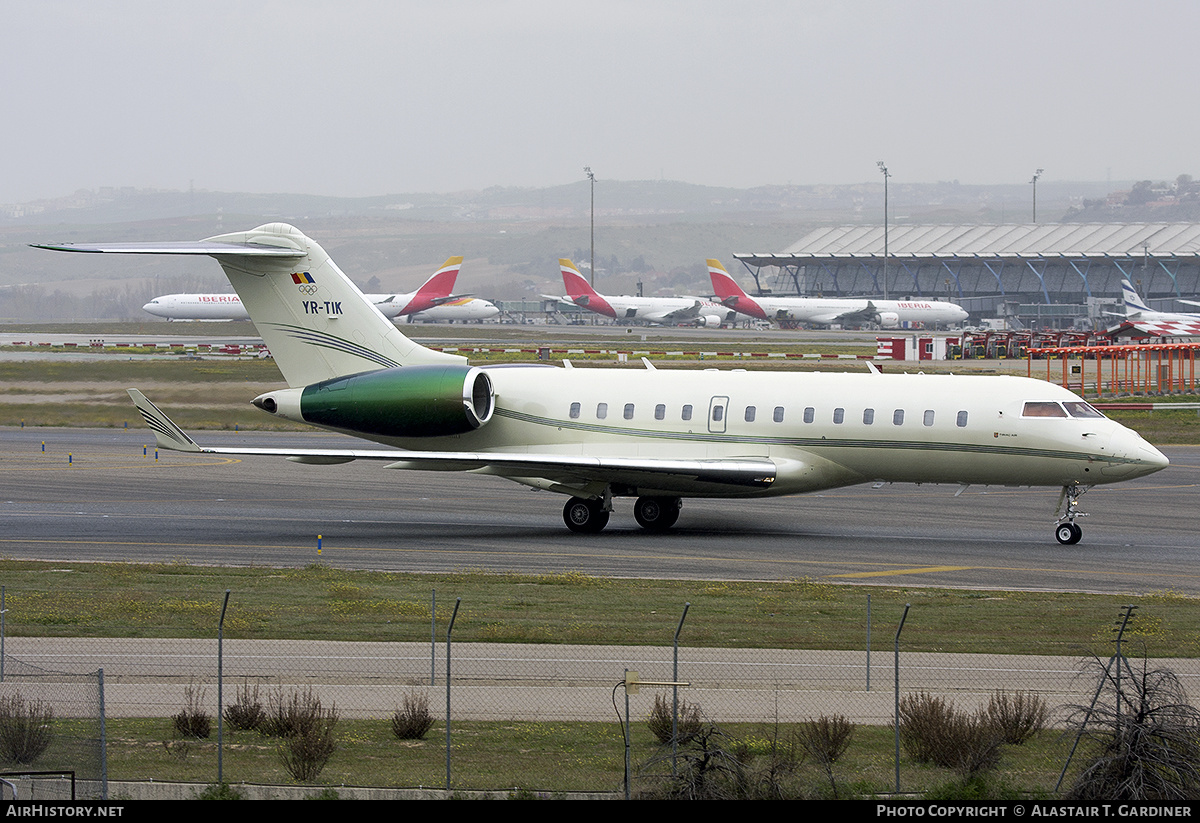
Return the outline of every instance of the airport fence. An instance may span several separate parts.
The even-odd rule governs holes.
[[[296,784],[276,757],[284,744],[222,723],[218,747],[218,716],[232,705],[258,701],[265,709],[305,695],[336,711],[338,752],[322,773],[298,782],[314,785],[450,788],[454,790],[619,791],[624,773],[622,724],[628,717],[637,733],[630,737],[633,764],[651,761],[657,744],[647,729],[657,698],[697,711],[704,722],[736,729],[760,747],[783,725],[836,714],[866,726],[886,727],[892,722],[896,695],[923,692],[943,696],[965,711],[983,707],[997,691],[1034,693],[1045,699],[1060,724],[1067,706],[1086,704],[1096,681],[1081,677],[1081,665],[1113,651],[1102,640],[1106,627],[1087,638],[1056,637],[1060,654],[989,654],[970,650],[988,644],[976,626],[961,639],[945,638],[937,651],[911,651],[911,645],[929,645],[918,624],[876,626],[876,638],[862,649],[694,648],[665,635],[657,645],[585,645],[448,642],[445,619],[427,642],[306,641],[262,638],[196,639],[154,637],[102,638],[20,636],[19,615],[8,615],[0,667],[0,698],[16,693],[52,705],[55,723],[72,724],[72,741],[20,769],[71,769],[93,781],[85,791],[102,793],[116,750],[120,780]],[[435,724],[422,740],[401,742],[390,732],[391,720],[407,701],[425,702]],[[204,741],[185,740],[173,718],[189,710],[209,716],[211,723]],[[1193,695],[1200,689],[1200,659],[1175,657],[1165,662]],[[686,624],[705,617],[684,611],[676,634],[686,638]],[[96,749],[101,738],[107,741],[107,762]],[[626,688],[632,680],[646,685],[630,691],[626,710]]]

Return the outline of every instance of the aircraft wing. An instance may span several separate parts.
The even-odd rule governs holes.
[[[31,244],[32,247],[53,250],[76,252],[97,253],[204,255],[222,255],[262,257],[303,258],[308,252],[294,248],[252,243],[230,243],[206,241],[186,242],[139,243],[79,244]]]
[[[1185,304],[1195,306],[1200,306],[1200,301],[1196,301],[1183,299],[1180,299],[1177,301]]]
[[[683,307],[668,311],[663,311],[648,313],[642,316],[644,319],[653,320],[657,322],[679,322],[697,319],[700,314],[703,303],[699,300],[695,300],[692,306]]]
[[[344,463],[356,460],[375,460],[388,462],[386,468],[433,471],[472,471],[509,477],[539,478],[558,485],[582,488],[591,483],[620,483],[635,487],[649,487],[663,491],[727,493],[739,489],[750,491],[769,488],[776,478],[778,467],[771,459],[751,457],[720,459],[667,459],[593,456],[540,453],[415,451],[402,449],[291,449],[239,447],[201,447],[137,389],[129,389],[128,393],[155,437],[160,448],[192,453],[284,457],[295,462],[322,465]]]

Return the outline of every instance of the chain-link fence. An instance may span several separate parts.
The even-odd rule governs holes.
[[[277,761],[283,744],[224,723],[218,748],[219,689],[224,708],[256,699],[268,710],[288,695],[309,694],[337,712],[337,754],[325,771],[305,781],[314,784],[495,790],[516,787],[542,791],[617,791],[624,775],[624,681],[631,670],[641,682],[685,684],[646,686],[629,697],[629,712],[639,733],[629,739],[635,764],[651,758],[658,742],[645,729],[657,696],[677,696],[709,722],[763,737],[773,728],[824,715],[842,715],[858,724],[885,728],[892,722],[897,690],[948,696],[965,711],[984,706],[997,690],[1035,692],[1062,717],[1062,707],[1084,703],[1096,683],[1079,678],[1080,664],[1092,654],[1087,639],[1062,638],[1060,656],[970,653],[970,641],[947,642],[941,651],[908,651],[901,633],[896,654],[895,627],[877,627],[873,650],[674,647],[669,636],[662,645],[552,645],[464,642],[445,643],[445,625],[431,642],[355,642],[252,639],[208,639],[17,637],[11,617],[7,625],[0,697],[15,693],[52,705],[55,727],[73,730],[28,769],[71,769],[90,780],[87,793],[102,792],[103,767],[97,748],[102,697],[110,755],[122,745],[113,780],[278,783],[297,782]],[[416,697],[427,705],[435,725],[422,740],[400,741],[390,731],[391,718],[407,699]],[[183,744],[171,720],[190,706],[212,719],[205,741]],[[1168,663],[1192,693],[1200,687],[1200,660],[1174,658]],[[97,688],[97,671],[103,671],[103,694]],[[912,622],[904,631],[920,636]],[[705,619],[693,611],[688,621]]]

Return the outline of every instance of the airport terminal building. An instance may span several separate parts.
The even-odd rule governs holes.
[[[1063,327],[1110,324],[1104,312],[1121,310],[1121,279],[1131,280],[1154,310],[1187,311],[1175,298],[1200,299],[1200,224],[1091,224],[959,225],[908,225],[882,226],[831,227],[814,230],[780,253],[734,253],[750,272],[759,293],[835,296],[918,297],[949,300],[969,309],[973,318],[1000,317],[1019,320],[1022,325]]]

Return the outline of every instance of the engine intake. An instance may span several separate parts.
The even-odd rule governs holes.
[[[324,381],[305,387],[300,397],[300,410],[304,420],[314,424],[367,434],[396,437],[432,437],[462,434],[478,428],[490,420],[494,409],[494,389],[487,373],[476,367],[452,366],[412,366],[369,372]]]

